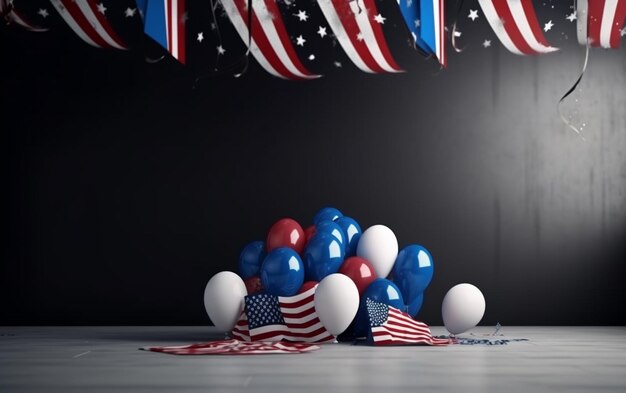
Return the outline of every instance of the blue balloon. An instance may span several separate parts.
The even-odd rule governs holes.
[[[325,277],[338,271],[344,259],[345,251],[343,244],[338,241],[333,235],[326,233],[319,233],[312,238],[307,245],[304,252],[304,260],[306,276],[306,281],[320,281]]]
[[[409,303],[407,306],[407,313],[413,317],[417,316],[422,306],[424,298],[423,293],[417,297],[414,301]]]
[[[325,207],[318,211],[314,217],[313,222],[316,225],[323,221],[334,221],[343,216],[343,215],[338,209],[331,207]]]
[[[422,294],[432,280],[433,272],[433,260],[431,254],[424,247],[417,245],[409,245],[399,252],[394,265],[393,272],[393,281],[397,284],[405,299],[410,303],[417,299],[418,296]]]
[[[316,230],[315,234],[325,233],[329,234],[333,236],[343,244],[345,249],[346,239],[344,233],[341,227],[335,222],[326,220],[328,221],[322,221],[315,225]]]
[[[346,241],[344,242],[346,246],[346,257],[348,257],[356,255],[356,251],[359,239],[360,239],[362,232],[361,228],[357,222],[350,217],[344,216],[336,220],[336,222],[342,229],[344,233]]]
[[[367,298],[379,303],[383,303],[400,310],[404,312],[406,309],[402,295],[399,289],[394,283],[387,279],[383,278],[378,278],[370,284],[363,294],[355,320],[355,329],[354,331],[355,337],[360,337],[367,336],[369,331],[369,318],[367,310],[366,301]]]
[[[263,287],[268,294],[280,296],[291,296],[296,294],[304,282],[304,267],[301,259],[297,252],[290,248],[286,247],[280,247],[268,253],[263,262],[261,269],[260,276]]]
[[[239,272],[242,279],[244,280],[250,277],[259,275],[263,261],[266,255],[265,244],[263,241],[253,241],[245,246],[239,257]]]

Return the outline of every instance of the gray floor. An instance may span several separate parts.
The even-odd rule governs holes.
[[[399,347],[379,348],[330,343],[314,353],[294,355],[236,356],[204,356],[186,357],[139,351],[137,347],[152,345],[174,345],[206,341],[218,337],[207,327],[0,327],[0,392],[168,391],[177,392],[391,392],[435,391],[440,392],[529,392],[578,391],[626,392],[626,327],[504,327],[502,331],[508,338],[529,338],[529,342],[518,342],[503,346]],[[473,331],[478,335],[492,330],[485,328]],[[443,334],[442,328],[433,328],[434,334]]]

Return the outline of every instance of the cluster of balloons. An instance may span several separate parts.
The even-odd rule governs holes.
[[[231,331],[243,308],[243,299],[246,294],[266,293],[279,296],[291,296],[304,292],[317,285],[315,296],[315,308],[320,320],[331,334],[339,335],[354,321],[356,336],[364,335],[368,326],[365,298],[387,304],[416,316],[422,305],[424,292],[433,277],[433,259],[428,250],[418,244],[411,244],[399,250],[397,239],[392,230],[383,225],[374,225],[363,231],[355,219],[345,216],[337,208],[327,207],[316,213],[311,226],[304,228],[296,221],[290,218],[280,219],[271,226],[264,241],[254,241],[246,245],[240,255],[238,268],[239,277],[231,272],[222,272],[210,279],[205,291],[205,307],[211,319],[220,330]]]

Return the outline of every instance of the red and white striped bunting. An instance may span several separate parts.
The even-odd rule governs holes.
[[[302,343],[276,342],[245,342],[234,340],[225,340],[181,346],[157,347],[148,347],[139,349],[156,352],[178,355],[246,355],[269,354],[294,354],[315,351],[321,347],[315,345]]]
[[[103,12],[98,9],[95,0],[83,0],[79,1],[73,0],[50,0],[52,4],[72,30],[82,39],[90,45],[101,48],[111,48],[123,50],[128,49],[124,43],[118,37],[106,19]]]
[[[222,0],[221,2],[231,22],[246,45],[250,45],[249,50],[260,65],[269,73],[279,78],[298,80],[319,78],[321,75],[312,74],[301,62],[297,55],[283,22],[280,10],[275,0],[252,0],[252,37],[249,36],[247,0]]]
[[[33,23],[24,16],[15,6],[12,1],[8,0],[0,0],[0,17],[2,17],[9,23],[15,24],[20,26],[25,29],[32,32],[44,32],[49,29],[40,27]]]
[[[392,56],[385,39],[381,25],[374,19],[378,12],[374,0],[316,0],[338,41],[352,62],[362,71],[370,73],[394,73],[403,72]]]
[[[616,49],[620,47],[621,33],[626,16],[626,0],[591,0],[586,4],[588,7],[586,18],[578,17],[579,30],[586,31],[588,42],[590,46]]]
[[[528,55],[548,53],[558,50],[558,48],[552,47],[545,38],[536,16],[532,0],[478,0],[485,16],[499,40],[510,52],[520,55]]]

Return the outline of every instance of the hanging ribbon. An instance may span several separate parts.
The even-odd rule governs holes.
[[[460,0],[456,2],[458,5],[454,21],[452,26],[451,37],[451,44],[454,50],[458,53],[462,52],[465,48],[458,48],[456,42],[457,23],[459,19],[461,11],[463,6],[464,0]]]
[[[562,121],[571,129],[575,132],[580,135],[582,131],[575,127],[571,122],[566,119],[561,110],[561,105],[565,99],[569,96],[575,91],[582,79],[586,70],[588,62],[589,54],[589,49],[590,47],[588,43],[586,46],[584,63],[581,71],[579,76],[571,88],[562,96],[557,105],[557,110]]]

